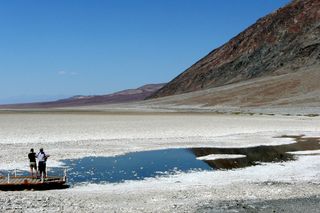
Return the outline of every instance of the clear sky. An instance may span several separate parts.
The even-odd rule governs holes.
[[[218,47],[255,22],[259,18],[287,4],[290,0],[114,0],[1,0],[0,8],[0,103],[7,103],[31,101],[38,101],[78,95],[104,94],[129,88],[133,88],[150,83],[167,82],[182,72],[213,49]]]

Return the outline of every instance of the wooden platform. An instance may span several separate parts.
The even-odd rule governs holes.
[[[66,184],[66,178],[62,177],[48,177],[43,180],[40,178],[35,178],[28,176],[9,176],[11,177],[0,176],[0,190],[5,191],[26,190],[43,190],[58,189],[62,189],[70,187]]]

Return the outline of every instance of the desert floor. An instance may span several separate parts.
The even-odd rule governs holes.
[[[146,113],[78,112],[11,112],[1,111],[0,116],[0,170],[9,169],[28,169],[27,155],[30,148],[37,148],[43,147],[51,156],[48,162],[48,166],[59,166],[62,159],[74,159],[87,156],[112,156],[130,152],[170,148],[205,147],[246,147],[264,145],[273,145],[293,143],[293,139],[276,137],[284,135],[306,135],[303,137],[320,137],[320,117],[269,115],[241,115],[205,113]],[[176,174],[168,177],[152,178],[140,181],[129,181],[118,184],[85,184],[63,190],[41,191],[0,192],[0,212],[33,212],[37,211],[56,212],[62,211],[69,212],[233,212],[263,212],[282,211],[289,212],[316,211],[320,205],[320,152],[310,152],[296,153],[297,160],[293,161],[277,163],[267,163],[242,169],[198,172]]]

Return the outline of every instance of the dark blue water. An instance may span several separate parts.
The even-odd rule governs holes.
[[[195,156],[191,150],[187,149],[169,149],[167,150],[163,150],[138,152],[112,157],[86,157],[81,159],[71,160],[66,160],[62,161],[65,165],[69,167],[68,172],[68,181],[72,183],[86,182],[97,183],[105,182],[114,183],[123,182],[127,180],[139,180],[151,177],[157,177],[174,174],[181,172],[186,172],[204,170],[213,170],[208,164],[203,161],[196,160]]]

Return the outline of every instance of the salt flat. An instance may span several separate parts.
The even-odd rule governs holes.
[[[180,113],[96,113],[83,112],[65,113],[60,112],[52,113],[39,113],[35,112],[13,113],[1,112],[0,117],[0,169],[28,169],[27,154],[31,147],[36,149],[43,147],[51,156],[48,162],[48,167],[60,164],[58,160],[77,158],[87,156],[111,156],[136,151],[171,148],[188,147],[242,147],[294,143],[292,139],[278,137],[282,135],[293,135],[320,136],[320,117],[293,116],[239,115]],[[178,212],[203,210],[202,207],[214,202],[242,200],[265,200],[286,198],[302,198],[320,195],[319,181],[320,177],[320,155],[299,155],[298,160],[289,162],[268,164],[228,171],[202,172],[175,175],[171,177],[153,178],[141,181],[131,181],[120,184],[86,185],[59,191],[29,192],[0,192],[0,210],[12,211],[22,209],[27,212],[33,212],[34,210],[61,211],[103,212],[107,211],[130,212],[151,212],[155,211],[164,212]]]

